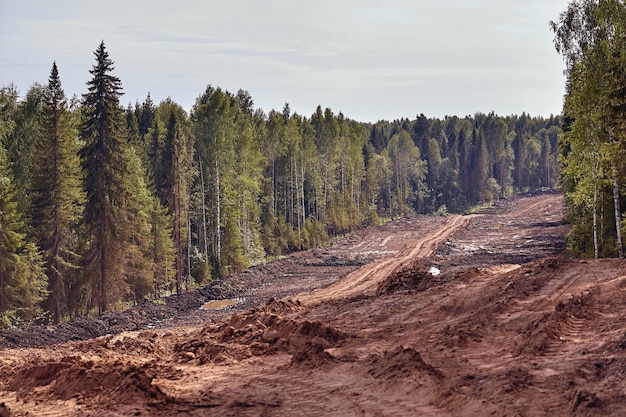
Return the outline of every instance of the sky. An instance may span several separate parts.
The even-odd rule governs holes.
[[[144,101],[148,93],[156,104],[169,97],[189,111],[208,84],[236,93],[240,88],[249,92],[257,109],[281,111],[285,103],[301,115],[310,116],[318,105],[364,123],[413,117],[422,113],[428,117],[461,116],[492,112],[501,115],[526,113],[536,117],[561,114],[565,82],[563,61],[554,48],[549,23],[567,8],[568,0],[308,0],[152,0],[148,1],[36,0],[0,0],[0,86],[16,85],[22,97],[35,82],[46,84],[55,60],[66,96],[85,94],[98,45],[103,40],[124,88],[123,105]]]

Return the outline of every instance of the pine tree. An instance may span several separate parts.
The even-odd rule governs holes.
[[[58,323],[66,312],[68,280],[78,267],[78,256],[76,252],[77,230],[84,202],[78,153],[79,149],[77,137],[70,124],[65,95],[62,89],[56,64],[53,64],[45,96],[43,130],[38,142],[39,162],[34,168],[32,187],[32,195],[31,218],[39,248],[43,251],[50,292],[49,306],[54,315],[54,319]]]
[[[426,190],[425,179],[427,171],[427,166],[425,161],[421,160],[420,150],[416,147],[409,134],[405,129],[394,135],[388,145],[389,155],[392,162],[392,167],[394,174],[395,195],[393,197],[396,203],[391,207],[396,209],[391,213],[397,216],[408,216],[412,211],[421,212],[422,205]]]

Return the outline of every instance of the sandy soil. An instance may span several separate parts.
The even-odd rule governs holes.
[[[302,253],[259,267],[198,292],[166,300],[165,305],[143,304],[129,312],[93,319],[81,318],[61,326],[0,333],[0,417],[9,416],[439,416],[626,416],[626,264],[619,260],[570,260],[563,254],[566,225],[562,224],[562,196],[548,194],[508,200],[475,216],[417,217],[362,231],[335,241],[326,248]],[[221,310],[200,310],[212,298],[232,298],[239,303]],[[429,271],[435,265],[442,273],[433,277]]]

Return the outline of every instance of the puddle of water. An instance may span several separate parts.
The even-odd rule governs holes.
[[[214,310],[223,309],[237,304],[241,301],[238,299],[227,299],[223,300],[212,300],[204,304],[200,309],[205,310]]]
[[[437,267],[433,266],[432,266],[429,271],[429,273],[433,276],[437,276],[441,274],[441,272]]]

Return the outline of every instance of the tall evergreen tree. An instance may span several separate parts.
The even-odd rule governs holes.
[[[31,219],[39,247],[43,251],[49,285],[50,295],[49,306],[57,323],[65,313],[68,282],[78,267],[79,259],[76,253],[77,231],[84,201],[84,194],[82,190],[80,163],[78,155],[79,147],[76,133],[70,125],[65,95],[62,88],[56,63],[53,64],[45,94],[43,130],[38,142],[39,162],[33,169]]]
[[[84,259],[86,273],[90,278],[92,299],[90,304],[102,312],[110,308],[123,298],[127,291],[123,278],[124,258],[126,251],[124,235],[125,203],[125,179],[129,175],[125,154],[126,139],[124,113],[119,104],[122,88],[120,79],[112,74],[114,67],[103,41],[95,51],[96,63],[90,72],[93,78],[88,82],[88,93],[83,95],[83,102],[85,117],[81,130],[85,145],[81,151],[82,162],[85,178],[86,203],[84,216],[88,246]]]

